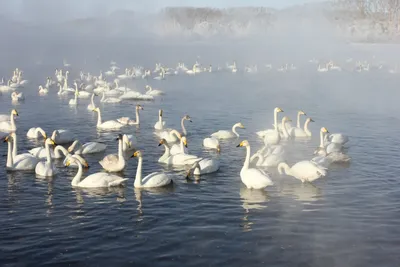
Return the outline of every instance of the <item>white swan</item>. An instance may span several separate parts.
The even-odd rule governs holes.
[[[122,101],[123,100],[119,98],[111,97],[105,98],[105,92],[103,91],[101,100],[100,101],[100,102],[105,103],[118,103]]]
[[[326,134],[325,136],[325,140],[329,142],[343,145],[347,143],[349,140],[348,136],[345,135],[341,133],[334,133],[332,134]]]
[[[155,123],[154,127],[156,130],[160,130],[164,129],[165,123],[167,122],[163,121],[163,111],[161,108],[159,111],[159,120]]]
[[[340,152],[332,152],[328,154],[325,148],[318,147],[314,154],[318,154],[319,156],[314,157],[311,161],[316,163],[317,164],[327,168],[333,163],[347,163],[351,161],[351,157],[344,153]]]
[[[78,104],[78,98],[79,94],[78,90],[76,90],[74,96],[75,94],[74,98],[69,100],[69,105],[74,106]]]
[[[159,158],[158,162],[163,163],[169,165],[181,166],[186,165],[192,165],[197,161],[203,159],[193,155],[183,154],[182,153],[174,155],[171,155],[170,150],[168,143],[165,139],[161,139],[159,146],[164,145],[165,151],[163,155]]]
[[[70,94],[72,92],[64,90],[61,84],[59,82],[58,87],[59,85],[59,90],[57,94],[60,96],[65,96]]]
[[[337,143],[328,142],[327,144],[324,142],[325,140],[324,134],[329,134],[329,131],[324,127],[322,127],[320,131],[320,143],[319,147],[321,148],[325,148],[327,153],[329,154],[333,152],[341,152],[343,151],[343,147],[341,144]],[[319,154],[323,150],[317,150],[316,153]]]
[[[78,97],[79,98],[89,98],[91,95],[91,93],[83,90],[80,91],[79,90],[77,82],[74,82],[75,89],[78,93],[79,92]],[[81,88],[83,85],[82,83]]]
[[[11,112],[10,119],[10,121],[0,121],[0,130],[6,132],[12,132],[17,130],[17,127],[15,123],[15,116],[19,116],[17,110],[13,109]]]
[[[126,163],[123,151],[123,137],[120,133],[117,138],[118,142],[118,155],[112,154],[105,156],[99,163],[106,171],[111,172],[117,172],[121,171],[125,168],[126,164]]]
[[[134,185],[135,188],[147,188],[160,187],[168,185],[172,182],[172,179],[166,174],[162,172],[154,172],[142,178],[142,164],[143,160],[141,151],[136,151],[133,155],[132,157],[137,157],[138,159],[138,164]]]
[[[96,142],[89,142],[82,145],[78,140],[75,140],[72,144],[68,149],[69,154],[70,153],[74,151],[76,148],[75,154],[81,155],[82,154],[88,154],[97,153],[105,151],[107,146],[105,144]]]
[[[279,143],[280,139],[278,125],[278,113],[283,112],[283,111],[281,108],[277,107],[274,110],[274,125],[273,123],[274,129],[263,130],[261,131],[256,132],[256,133],[260,138],[264,138],[268,135],[271,137],[268,137],[268,138],[271,143],[271,145]],[[279,139],[276,143],[275,139]]]
[[[104,130],[118,130],[125,126],[125,125],[115,120],[111,120],[104,122],[102,122],[101,113],[100,109],[98,107],[93,110],[93,111],[98,113],[98,118],[96,127],[99,129]]]
[[[160,139],[164,139],[169,143],[174,143],[181,139],[182,137],[182,136],[177,130],[173,129],[169,131],[164,131],[158,134],[158,137],[159,135]]]
[[[17,155],[17,141],[15,133],[14,133],[9,136],[5,137],[4,142],[8,142],[8,152],[7,157],[6,168],[9,170],[34,170],[39,160],[28,153]]]
[[[231,131],[225,130],[219,130],[219,131],[212,134],[211,133],[211,137],[213,137],[219,139],[223,139],[238,138],[239,136],[240,135],[236,132],[236,128],[240,128],[244,129],[245,128],[241,122],[234,124]]]
[[[270,152],[265,155],[262,153],[258,152],[256,153],[250,158],[250,162],[252,162],[256,159],[258,159],[255,165],[257,166],[264,167],[275,167],[280,163],[285,160],[284,158],[284,154],[282,153],[275,153],[270,151]]]
[[[22,92],[19,93],[15,91],[11,94],[11,97],[12,101],[16,101],[16,102],[25,100],[25,97]]]
[[[71,166],[71,163],[74,162],[78,165],[78,171],[76,175],[71,182],[71,186],[86,188],[93,188],[110,187],[122,185],[128,178],[121,178],[120,176],[114,175],[108,173],[100,172],[92,174],[88,176],[82,181],[82,172],[83,174],[82,164],[76,158],[72,157],[66,162],[66,166]]]
[[[304,129],[303,129],[299,127],[293,127],[291,128],[289,133],[291,137],[298,138],[309,137],[313,136],[308,128],[309,123],[315,121],[311,118],[307,118],[304,125]]]
[[[218,139],[213,137],[208,137],[203,140],[203,146],[206,148],[212,149],[216,149],[219,153],[221,150],[220,144]]]
[[[286,175],[289,175],[294,177],[304,182],[306,181],[311,182],[323,176],[326,176],[327,172],[325,168],[313,162],[309,161],[300,161],[295,164],[291,167],[286,163],[285,162],[281,162],[278,166],[278,172],[281,174],[286,173]]]
[[[140,123],[139,110],[144,110],[142,106],[140,105],[136,105],[135,109],[136,113],[136,120],[130,119],[130,117],[122,117],[116,120],[120,123],[130,125],[139,125]]]
[[[47,157],[46,161],[41,161],[36,165],[35,169],[35,173],[39,176],[44,177],[48,177],[53,176],[57,174],[57,171],[53,163],[52,158],[50,152],[50,145],[55,145],[55,143],[52,139],[48,138],[47,138],[45,142],[46,156]]]
[[[282,119],[281,126],[282,130],[282,134],[281,139],[283,138],[284,139],[290,139],[291,136],[289,134],[289,132],[288,132],[286,123],[289,122],[293,121],[286,116],[285,115]],[[269,142],[265,143],[268,144],[268,143]]]
[[[165,94],[164,93],[164,92],[160,90],[154,89],[149,85],[145,85],[147,86],[145,87],[148,91],[147,90],[146,95],[156,96],[161,95]]]
[[[240,172],[240,176],[243,183],[245,184],[247,188],[252,189],[261,189],[271,185],[273,185],[273,183],[270,178],[268,174],[261,170],[255,168],[251,168],[249,167],[250,161],[250,156],[251,152],[250,149],[250,145],[248,141],[244,140],[236,147],[246,147],[246,156],[244,164]]]
[[[47,137],[47,136],[45,132],[42,128],[38,127],[33,127],[28,130],[27,135],[26,133],[27,138],[36,139],[43,137],[45,140]]]
[[[48,88],[47,87],[39,86],[39,92],[38,90],[39,94],[40,95],[44,95],[48,94]]]
[[[94,93],[93,92],[91,98],[91,102],[92,103],[88,104],[87,109],[91,111],[96,108],[96,106],[94,102],[94,97],[97,95]]]
[[[188,172],[187,174],[187,178],[189,177],[192,171],[194,175],[198,176],[206,174],[213,173],[219,170],[220,166],[220,164],[219,160],[215,159],[212,159],[206,158],[196,162]]]
[[[75,140],[75,136],[74,135],[71,131],[62,129],[57,130],[53,131],[51,138],[55,143],[60,144],[65,144],[73,142]]]
[[[300,110],[299,112],[298,110],[297,117],[297,123],[295,127],[300,128],[301,128],[301,122],[300,120],[302,115],[306,115],[306,113],[305,112]],[[286,127],[290,133],[292,127],[291,123],[287,122],[289,123],[286,123]],[[282,126],[280,125],[278,125],[279,130],[282,131]]]

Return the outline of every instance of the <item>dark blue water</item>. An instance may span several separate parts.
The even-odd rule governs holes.
[[[137,163],[135,159],[130,160],[122,175],[129,179],[125,188],[86,190],[71,187],[71,180],[77,170],[62,167],[62,161],[57,161],[60,173],[53,178],[37,179],[34,173],[5,172],[7,146],[0,145],[0,223],[0,257],[2,266],[133,266],[397,266],[400,262],[399,250],[400,234],[399,164],[400,140],[398,102],[400,95],[398,88],[399,76],[381,72],[358,73],[350,72],[319,73],[305,63],[296,71],[287,73],[265,72],[254,75],[239,73],[206,73],[191,77],[184,75],[172,76],[163,81],[149,81],[150,85],[165,91],[166,95],[153,102],[144,102],[140,127],[128,127],[122,132],[136,135],[144,157],[144,175],[153,171],[165,170],[173,175],[174,187],[152,190],[133,189],[133,185]],[[249,139],[253,152],[263,144],[256,138],[255,131],[271,127],[273,117],[272,112],[277,105],[285,110],[285,114],[295,120],[297,110],[302,109],[316,121],[310,126],[314,136],[309,142],[285,142],[288,163],[312,158],[312,153],[319,143],[319,128],[325,126],[332,132],[343,132],[351,137],[349,153],[353,160],[349,166],[338,166],[329,170],[327,177],[319,179],[312,184],[303,184],[291,177],[281,176],[274,170],[270,170],[275,185],[264,190],[249,190],[242,184],[239,174],[246,153],[236,146],[240,140]],[[37,96],[37,86],[44,82],[46,76],[53,75],[56,65],[44,62],[40,65],[20,65],[30,83],[23,90],[26,101],[13,106],[8,93],[0,96],[0,113],[8,113],[13,108],[18,109],[19,154],[41,144],[25,139],[28,128],[40,126],[49,133],[55,129],[70,129],[81,142],[95,141],[106,142],[108,146],[105,154],[116,153],[117,145],[115,138],[118,132],[106,133],[96,131],[97,115],[85,109],[90,100],[82,100],[76,108],[69,107],[67,98],[59,99],[55,88],[45,97]],[[184,170],[176,171],[158,164],[157,159],[164,153],[152,131],[161,107],[168,127],[180,129],[180,118],[186,113],[192,117],[194,123],[187,123],[189,148],[190,153],[203,156],[217,156],[221,161],[221,171],[207,176],[199,183],[186,183]],[[220,129],[230,129],[235,122],[242,122],[246,127],[239,140],[223,142],[221,156],[202,150],[202,139]],[[133,115],[136,102],[124,102],[120,104],[100,104],[104,120]],[[82,69],[97,73],[100,69],[107,70],[110,59],[116,59],[123,68],[133,63],[108,57],[105,61],[97,66],[94,61],[89,68],[81,61],[72,66],[72,79]],[[90,167],[85,176],[102,170],[98,162],[104,155],[86,155]],[[128,84],[144,91],[145,80],[133,80]],[[10,75],[13,67],[3,67],[4,75]]]

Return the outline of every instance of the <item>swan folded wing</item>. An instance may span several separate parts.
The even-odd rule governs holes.
[[[107,166],[118,163],[119,159],[118,155],[116,154],[112,154],[105,156],[99,163],[103,166]]]
[[[117,119],[118,122],[124,124],[128,124],[130,120],[130,117],[120,117],[122,118]]]
[[[273,183],[268,176],[269,175],[264,174],[261,170],[255,168],[246,169],[243,177],[242,180],[247,187],[250,188],[259,189],[267,187],[265,186],[273,185]]]
[[[106,149],[106,145],[101,143],[94,142],[90,142],[83,145],[83,151],[86,153],[91,152],[89,153],[94,153],[104,151]]]
[[[110,129],[115,129],[122,128],[124,125],[116,121],[107,121],[103,123],[98,127]]]
[[[164,186],[168,184],[172,181],[170,177],[166,174],[161,172],[154,172],[141,179],[143,180],[142,181],[142,186],[145,187],[159,187]]]

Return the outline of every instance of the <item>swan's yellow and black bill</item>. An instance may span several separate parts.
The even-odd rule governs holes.
[[[280,108],[278,106],[277,111],[280,112],[285,112]]]
[[[316,122],[311,118],[310,118],[310,122]]]
[[[9,138],[9,136],[6,136],[3,141],[4,142],[8,142]]]
[[[55,145],[57,145],[55,141],[54,140],[50,138],[49,141],[50,139],[50,144],[53,145],[57,146]]]
[[[237,147],[242,147],[243,145],[243,140],[241,143],[236,146]]]
[[[69,167],[71,163],[70,163],[69,159],[66,163],[66,167]]]
[[[165,140],[163,139],[161,140],[160,141],[158,145],[159,146],[163,145],[165,142]]]
[[[137,151],[130,157],[134,158],[132,157],[138,157],[139,153],[139,151]]]
[[[83,165],[85,168],[89,168],[89,166],[87,162],[84,162]]]

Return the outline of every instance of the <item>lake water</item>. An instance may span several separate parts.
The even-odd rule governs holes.
[[[400,210],[399,150],[400,138],[398,103],[400,95],[399,76],[383,72],[337,72],[319,73],[305,61],[296,71],[286,73],[262,72],[255,74],[209,73],[193,76],[181,75],[168,77],[163,81],[150,80],[148,84],[165,91],[166,95],[153,102],[142,102],[141,125],[126,128],[122,132],[136,135],[144,157],[144,174],[163,169],[173,175],[174,187],[155,190],[139,190],[133,188],[137,159],[131,159],[122,175],[129,179],[124,188],[108,189],[94,191],[73,188],[70,183],[77,170],[63,167],[61,161],[56,162],[60,172],[55,178],[37,179],[34,173],[8,172],[2,167],[0,173],[0,257],[2,266],[133,266],[399,266]],[[303,184],[294,178],[280,175],[274,170],[270,170],[274,185],[264,190],[247,190],[241,181],[239,173],[244,160],[245,150],[236,146],[240,140],[249,139],[253,152],[262,145],[254,131],[272,127],[273,119],[272,111],[277,105],[295,121],[297,110],[302,109],[316,121],[311,126],[313,138],[305,142],[286,142],[287,160],[291,165],[299,160],[312,159],[312,153],[319,143],[319,130],[323,125],[331,132],[343,132],[351,138],[349,152],[353,162],[347,166],[337,166],[329,170],[328,175],[310,184]],[[86,109],[89,100],[82,100],[75,109],[68,105],[68,97],[60,99],[54,89],[45,97],[37,96],[37,87],[60,65],[44,62],[40,65],[28,64],[19,66],[30,83],[23,90],[26,101],[13,106],[8,93],[0,96],[0,113],[9,113],[10,109],[16,108],[20,114],[17,121],[20,153],[42,144],[27,140],[26,133],[29,128],[40,126],[48,133],[55,129],[70,129],[81,142],[95,141],[107,142],[106,154],[117,152],[116,136],[118,132],[106,133],[96,131],[97,115]],[[186,183],[184,170],[173,170],[156,163],[163,152],[152,130],[160,108],[164,109],[164,116],[168,127],[180,129],[180,118],[186,113],[192,117],[193,123],[187,123],[189,152],[193,154],[209,157],[218,157],[221,161],[221,171],[207,176],[199,183]],[[235,122],[242,122],[246,127],[239,140],[223,142],[220,156],[202,149],[202,139],[220,129],[230,129]],[[136,102],[125,102],[120,104],[100,104],[104,120],[133,115]],[[103,57],[104,61],[96,65],[93,60],[89,71],[97,73],[100,69],[107,70],[109,60],[115,59],[122,68],[135,63],[134,58]],[[85,176],[102,170],[98,162],[105,155],[86,155],[90,166]],[[74,60],[70,78],[76,78],[80,70],[89,68],[82,61]],[[5,144],[0,145],[0,166],[5,166],[7,149]],[[128,84],[144,91],[145,80],[134,80]],[[2,75],[10,75],[15,66],[2,66]]]

